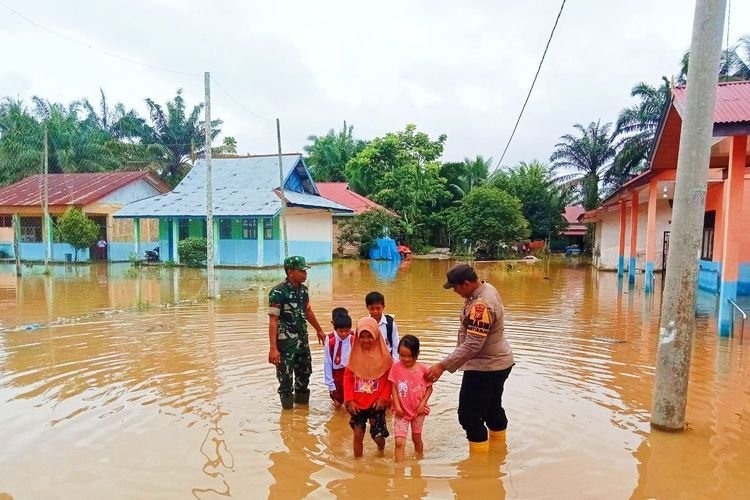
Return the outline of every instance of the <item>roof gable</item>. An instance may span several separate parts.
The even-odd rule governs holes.
[[[102,199],[117,190],[132,183],[143,179],[160,191],[165,193],[168,189],[166,185],[149,172],[139,171],[126,172],[52,174],[48,175],[49,206],[84,206]],[[0,206],[36,206],[42,203],[43,175],[37,174],[0,189]]]
[[[212,159],[212,183],[214,216],[273,216],[282,208],[278,192],[280,175],[277,155]],[[129,204],[117,213],[116,217],[200,217],[206,215],[206,195],[207,163],[201,158],[172,192]],[[284,154],[282,158],[281,175],[284,179],[285,194],[290,191],[300,196],[289,196],[289,204],[294,205],[293,197],[302,206],[318,207],[348,212],[347,208],[320,197],[300,154]]]

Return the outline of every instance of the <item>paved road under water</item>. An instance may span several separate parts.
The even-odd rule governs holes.
[[[648,421],[656,351],[660,294],[644,295],[640,281],[634,289],[619,289],[615,274],[597,272],[586,266],[558,263],[546,273],[543,264],[480,263],[476,270],[500,290],[507,310],[506,330],[518,360],[506,387],[505,405],[511,421],[506,442],[483,459],[470,459],[455,415],[460,376],[446,374],[436,386],[424,432],[426,454],[420,461],[408,456],[404,468],[393,467],[391,440],[382,459],[367,441],[363,460],[353,461],[346,415],[332,408],[322,381],[322,347],[314,346],[311,407],[281,414],[273,368],[267,364],[267,288],[281,273],[220,270],[221,301],[199,301],[206,289],[201,270],[114,267],[59,267],[46,277],[36,265],[18,282],[8,266],[0,267],[0,493],[19,499],[138,498],[357,498],[361,497],[504,498],[749,498],[750,489],[750,334],[743,347],[737,339],[719,339],[715,332],[714,297],[701,294],[692,368],[686,432],[674,435],[650,431]],[[347,306],[355,318],[365,313],[363,295],[374,289],[382,291],[402,333],[416,334],[423,340],[422,362],[431,363],[453,349],[460,299],[440,286],[448,263],[416,261],[394,266],[389,263],[341,262],[312,269],[309,278],[313,308],[326,321],[333,306]]]

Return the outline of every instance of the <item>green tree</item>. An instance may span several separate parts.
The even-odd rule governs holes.
[[[722,82],[729,81],[733,81],[750,80],[750,35],[743,35],[734,45],[722,50],[718,71],[718,81]],[[684,54],[680,64],[681,69],[678,78],[678,84],[684,85],[687,81],[689,57],[690,53],[688,49]]]
[[[162,146],[167,154],[165,161],[165,166],[161,174],[162,179],[169,185],[174,186],[180,181],[190,167],[190,161],[192,153],[198,156],[205,154],[205,143],[204,124],[201,119],[204,103],[195,105],[189,114],[180,88],[174,99],[166,103],[166,110],[149,98],[145,100],[150,112],[150,124],[146,126],[146,131],[142,140],[143,144],[157,144]],[[212,120],[211,124],[213,140],[220,132],[221,120]]]
[[[442,153],[446,135],[441,135],[434,142],[427,134],[416,131],[416,126],[410,124],[402,131],[387,134],[382,138],[377,138],[370,142],[363,150],[348,162],[346,171],[350,186],[355,191],[372,199],[400,215],[405,239],[418,250],[428,245],[433,235],[426,222],[430,215],[440,211],[449,203],[452,197],[446,186],[446,180],[440,176],[441,166],[439,159]]]
[[[573,127],[581,134],[577,136],[570,134],[563,135],[560,142],[555,145],[555,149],[550,158],[554,170],[558,175],[556,182],[575,190],[579,196],[585,209],[590,211],[599,205],[599,185],[608,173],[612,165],[616,153],[615,140],[611,123],[602,124],[598,121],[590,123],[587,127],[577,124]]]
[[[78,251],[90,247],[96,243],[99,236],[100,229],[96,222],[86,216],[80,208],[70,208],[58,219],[56,229],[60,240],[69,244],[75,249],[75,261],[78,261]]]
[[[0,104],[0,185],[9,184],[42,171],[43,151],[43,130],[40,124],[21,101],[5,98]]]
[[[566,224],[562,216],[566,202],[565,194],[555,183],[550,168],[545,164],[534,159],[531,163],[521,162],[516,166],[507,170],[498,170],[491,178],[490,185],[509,193],[520,201],[524,218],[529,222],[530,236],[532,240],[538,240],[556,237]]]
[[[379,209],[375,210],[369,210],[355,216],[348,218],[340,224],[340,228],[337,251],[342,255],[345,245],[354,245],[359,249],[360,255],[366,256],[369,250],[376,239],[388,235],[396,235],[402,230],[400,220],[385,210]]]
[[[481,251],[492,257],[499,256],[502,244],[510,244],[519,239],[526,239],[529,235],[528,221],[523,217],[521,201],[511,195],[499,189],[487,186],[474,188],[464,199],[459,207],[452,211],[449,224],[449,231],[455,246],[465,243],[477,251]]]
[[[306,162],[309,166],[314,179],[320,182],[342,182],[346,181],[345,167],[349,160],[358,154],[366,146],[368,142],[353,137],[353,125],[348,125],[345,120],[341,130],[337,132],[332,128],[325,136],[311,135],[306,139],[312,143],[305,146]]]
[[[352,190],[365,196],[375,193],[380,190],[380,183],[385,174],[392,172],[405,165],[412,165],[420,170],[439,159],[442,154],[446,136],[441,134],[436,141],[431,140],[426,133],[416,131],[416,125],[408,124],[404,131],[386,133],[384,138],[376,138],[346,164],[346,176]]]
[[[228,136],[223,139],[221,146],[215,147],[212,148],[212,155],[237,155],[237,141],[233,136]]]
[[[632,88],[631,96],[639,98],[639,103],[622,110],[616,123],[615,134],[619,139],[617,146],[618,151],[615,157],[613,166],[610,170],[606,179],[608,192],[613,192],[632,177],[646,168],[649,153],[654,141],[661,120],[667,105],[670,101],[671,93],[669,82],[666,77],[662,77],[662,83],[658,88],[643,82],[637,84]]]
[[[122,103],[116,103],[113,108],[110,106],[103,89],[100,88],[100,99],[98,112],[88,99],[84,99],[80,102],[87,115],[83,123],[87,126],[93,129],[98,129],[109,134],[113,139],[120,140],[128,140],[132,141],[141,138],[146,132],[146,124],[144,119],[138,115],[136,111],[132,110],[126,110]]]

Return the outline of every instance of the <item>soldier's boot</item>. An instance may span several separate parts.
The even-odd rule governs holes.
[[[294,399],[294,403],[304,405],[308,405],[309,403],[310,391],[308,390],[306,391],[299,391],[295,392]]]
[[[280,395],[281,405],[282,405],[282,409],[287,410],[293,409],[294,405],[294,402],[295,398],[293,394],[288,394],[290,395]]]

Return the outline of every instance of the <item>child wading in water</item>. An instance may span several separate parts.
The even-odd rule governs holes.
[[[387,378],[393,361],[382,339],[378,323],[373,318],[367,317],[358,321],[356,334],[344,376],[344,399],[347,411],[351,414],[350,425],[353,431],[353,449],[355,458],[363,455],[363,442],[367,423],[370,423],[370,434],[382,454],[385,446],[385,440],[389,435],[385,418],[385,413],[391,397],[391,385]]]
[[[344,401],[344,372],[349,359],[352,343],[352,321],[346,309],[339,307],[332,310],[332,323],[334,331],[328,335],[324,348],[324,380],[335,406],[340,407]]]
[[[427,367],[417,361],[420,343],[418,338],[412,335],[405,335],[401,340],[398,347],[400,360],[392,366],[388,378],[392,384],[395,442],[394,460],[401,463],[404,459],[405,444],[409,427],[411,425],[412,438],[416,452],[421,455],[423,451],[422,430],[425,417],[430,412],[427,403],[433,391],[431,382],[425,381],[424,376],[427,371]]]

